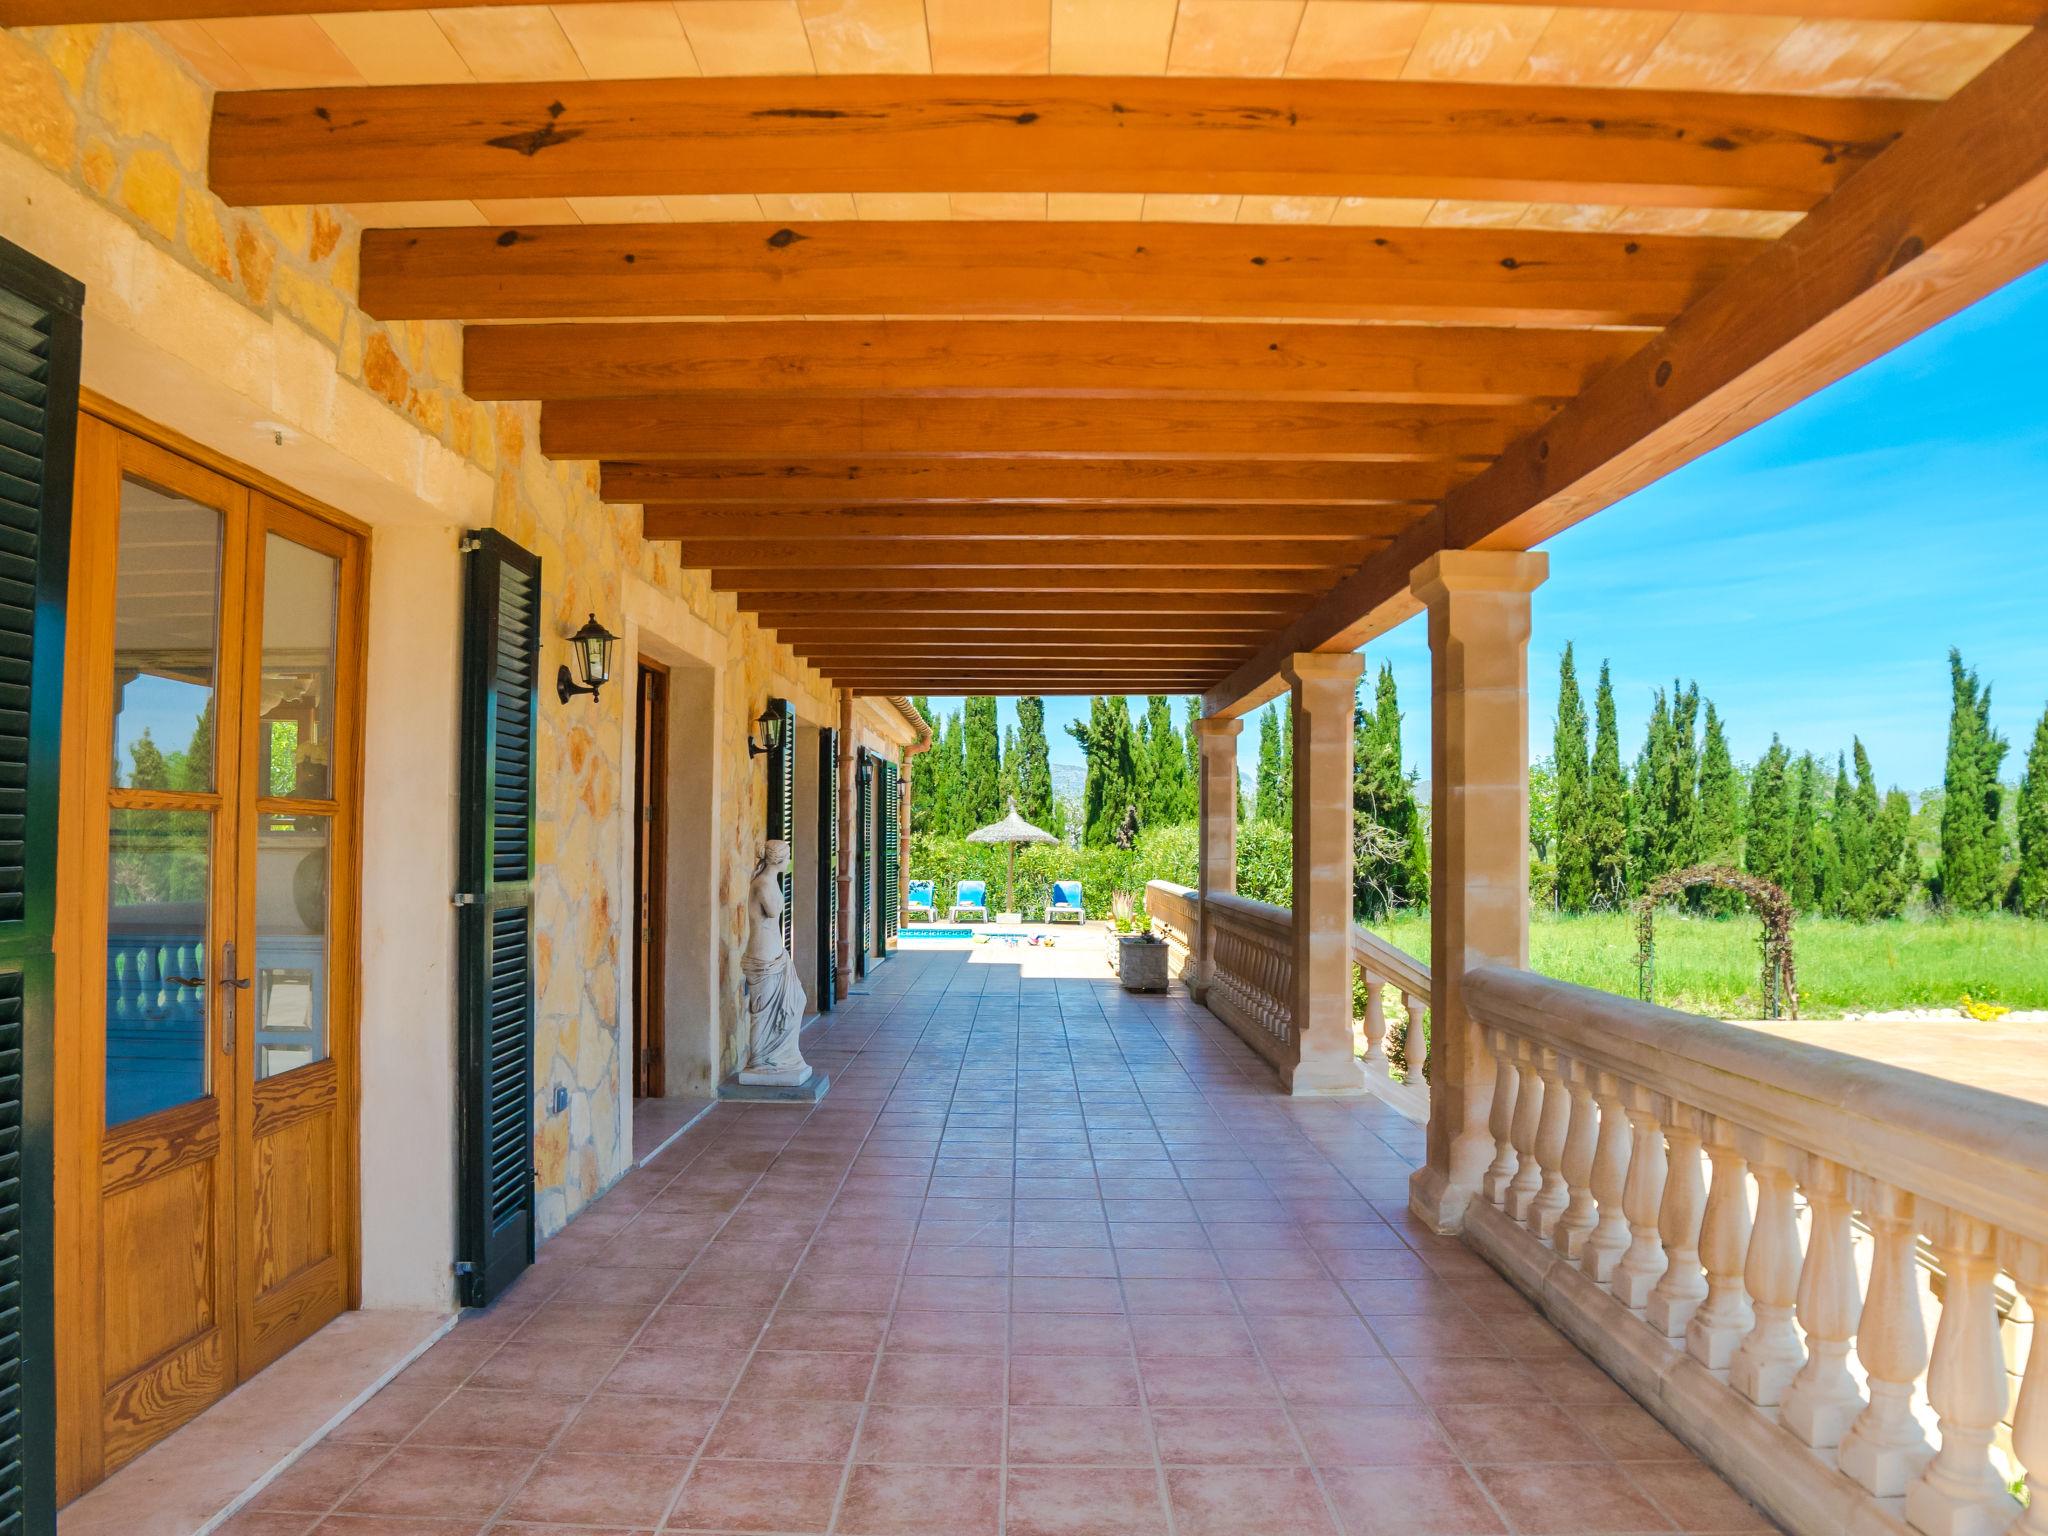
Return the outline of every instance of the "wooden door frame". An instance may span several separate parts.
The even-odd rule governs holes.
[[[634,950],[633,1097],[662,1097],[665,1092],[666,1066],[665,1004],[667,925],[667,847],[669,831],[668,735],[670,722],[670,668],[643,654],[636,669],[634,867],[635,890],[634,917],[638,934]]]
[[[369,547],[365,526],[99,396],[81,391],[62,747],[65,787],[59,818],[59,916],[56,939],[59,1028],[56,1074],[55,1314],[61,1339],[57,1389],[58,1498],[64,1502],[101,1480],[108,1470],[101,1404],[104,1351],[100,1195],[109,1150],[104,1123],[106,918],[114,697],[110,667],[118,533],[117,512],[87,502],[131,467],[170,487],[220,488],[241,499],[241,548],[225,528],[221,578],[222,634],[242,637],[243,654],[218,653],[213,880],[233,882],[248,963],[254,963],[252,872],[233,844],[237,810],[254,803],[237,785],[246,751],[240,689],[255,686],[262,638],[246,607],[254,590],[249,550],[261,551],[269,523],[265,497],[293,519],[310,519],[352,549],[337,596],[335,804],[331,846],[329,1048],[338,1080],[340,1131],[335,1176],[344,1215],[338,1230],[348,1307],[360,1305],[359,1099],[361,795]],[[238,1094],[222,1094],[221,1070],[239,1075],[254,1029],[238,1027],[235,1060],[222,1066],[218,1008],[210,1004],[205,1040],[211,1099],[221,1104],[221,1136],[233,1146],[243,1140],[233,1118]],[[230,1168],[230,1188],[219,1202],[223,1264],[237,1295],[245,1289],[242,1193]],[[239,1318],[223,1320],[224,1393],[246,1375]],[[140,1143],[161,1141],[173,1154],[181,1121],[112,1144],[116,1154],[149,1155]],[[223,936],[209,917],[209,968]]]

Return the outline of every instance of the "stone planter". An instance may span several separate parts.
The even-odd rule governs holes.
[[[1168,944],[1148,935],[1118,936],[1116,949],[1120,982],[1127,992],[1164,992],[1168,986]]]

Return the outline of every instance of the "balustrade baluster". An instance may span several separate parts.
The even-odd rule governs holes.
[[[2015,1456],[2024,1470],[2029,1505],[2012,1530],[2012,1536],[2048,1536],[2048,1251],[2036,1244],[2019,1244],[2009,1266],[2031,1315],[2031,1337],[2010,1438]]]
[[[1541,1179],[1539,1190],[1529,1206],[1529,1226],[1539,1237],[1548,1240],[1570,1197],[1562,1165],[1571,1109],[1570,1097],[1558,1055],[1547,1048],[1538,1048],[1538,1068],[1544,1090],[1535,1148]]]
[[[1581,1257],[1581,1267],[1596,1283],[1609,1284],[1620,1259],[1629,1246],[1630,1234],[1624,1207],[1625,1188],[1630,1162],[1630,1126],[1619,1080],[1604,1072],[1597,1077],[1596,1096],[1600,1112],[1600,1124],[1594,1158],[1592,1185],[1599,1209],[1599,1219]]]
[[[1735,1144],[1732,1127],[1710,1120],[1702,1124],[1713,1174],[1702,1225],[1700,1251],[1708,1292],[1686,1328],[1687,1352],[1714,1371],[1726,1369],[1755,1321],[1742,1275],[1751,1235],[1751,1212],[1746,1161]]]
[[[1495,1156],[1482,1180],[1484,1197],[1495,1206],[1502,1206],[1517,1169],[1517,1158],[1512,1139],[1512,1129],[1517,1100],[1517,1074],[1510,1040],[1495,1031],[1489,1035],[1489,1044],[1495,1055],[1495,1087],[1489,1113],[1489,1129],[1495,1142]]]
[[[1403,992],[1403,1005],[1406,1015],[1402,1033],[1402,1047],[1405,1075],[1408,1082],[1418,1084],[1422,1083],[1427,1053],[1427,1037],[1425,1027],[1426,998]]]
[[[1624,1188],[1623,1205],[1631,1230],[1631,1243],[1617,1263],[1611,1281],[1612,1294],[1630,1309],[1642,1309],[1666,1265],[1657,1222],[1667,1170],[1665,1143],[1653,1096],[1641,1088],[1631,1088],[1628,1114],[1632,1130],[1630,1162]]]
[[[1936,1237],[1936,1258],[1946,1282],[1929,1368],[1927,1396],[1939,1419],[1940,1445],[1921,1477],[1907,1488],[1905,1508],[1908,1523],[1928,1536],[1994,1536],[2008,1529],[2019,1509],[1992,1460],[1991,1443],[2008,1404],[2007,1380],[1995,1303],[1991,1230],[1984,1222],[1944,1211]]]
[[[1881,1497],[1899,1497],[1922,1471],[1933,1453],[1912,1407],[1916,1386],[1928,1363],[1928,1344],[1921,1307],[1914,1196],[1893,1186],[1873,1183],[1862,1194],[1861,1209],[1875,1236],[1866,1298],[1856,1330],[1856,1352],[1868,1378],[1869,1400],[1842,1441],[1839,1456],[1840,1469],[1868,1491]]]
[[[1517,1157],[1517,1170],[1508,1188],[1505,1211],[1516,1222],[1527,1221],[1530,1205],[1541,1188],[1542,1174],[1536,1158],[1535,1145],[1545,1089],[1533,1058],[1533,1048],[1517,1043],[1518,1090],[1511,1134]]]
[[[1698,1249],[1706,1194],[1702,1171],[1700,1138],[1691,1112],[1673,1103],[1666,1123],[1667,1171],[1658,1225],[1667,1260],[1666,1270],[1653,1289],[1645,1308],[1645,1320],[1667,1338],[1680,1339],[1708,1293]]]
[[[1730,1384],[1760,1406],[1776,1406],[1806,1358],[1793,1318],[1800,1268],[1800,1256],[1792,1177],[1785,1147],[1764,1137],[1750,1163],[1758,1188],[1758,1205],[1744,1268],[1744,1278],[1756,1319],[1730,1365]]]
[[[1590,1069],[1567,1061],[1563,1069],[1570,1105],[1570,1120],[1563,1153],[1563,1170],[1568,1199],[1552,1234],[1554,1247],[1568,1259],[1577,1260],[1597,1222],[1597,1206],[1590,1183],[1597,1139],[1598,1110],[1593,1097]]]
[[[1383,988],[1379,980],[1361,966],[1359,970],[1363,978],[1365,1007],[1364,1026],[1367,1048],[1364,1060],[1367,1071],[1385,1075],[1390,1067],[1385,1045],[1387,1026]]]
[[[1851,1224],[1846,1172],[1839,1164],[1808,1156],[1801,1181],[1810,1214],[1807,1250],[1797,1286],[1797,1317],[1806,1338],[1808,1359],[1789,1386],[1781,1407],[1781,1421],[1810,1446],[1837,1447],[1862,1408],[1862,1398],[1847,1362],[1861,1307]]]

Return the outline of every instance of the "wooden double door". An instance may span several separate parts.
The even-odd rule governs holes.
[[[356,869],[363,550],[360,533],[90,414],[80,419],[67,671],[57,1105],[59,1497],[82,1492],[350,1306],[356,1282],[355,1035]]]

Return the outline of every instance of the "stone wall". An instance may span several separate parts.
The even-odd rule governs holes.
[[[211,91],[146,27],[116,26],[0,31],[0,230],[88,283],[88,383],[146,415],[181,387],[154,365],[160,356],[220,383],[257,467],[366,521],[488,521],[542,556],[547,623],[544,680],[568,657],[563,637],[593,612],[616,631],[629,579],[643,579],[723,637],[722,716],[716,735],[723,805],[716,889],[720,906],[719,989],[724,1064],[734,1065],[742,1045],[743,895],[765,813],[765,784],[744,749],[752,719],[770,693],[799,695],[808,713],[830,719],[833,698],[821,679],[709,590],[706,573],[681,569],[674,547],[643,543],[639,509],[601,504],[594,465],[552,462],[539,454],[536,406],[474,402],[461,392],[461,326],[443,322],[377,323],[356,307],[359,224],[340,208],[228,209],[204,183]],[[559,707],[545,690],[539,730],[537,1137],[541,1232],[548,1236],[628,1167],[630,948],[631,657],[620,657],[619,685]],[[265,424],[280,420],[273,460]],[[293,464],[321,466],[296,479]]]

